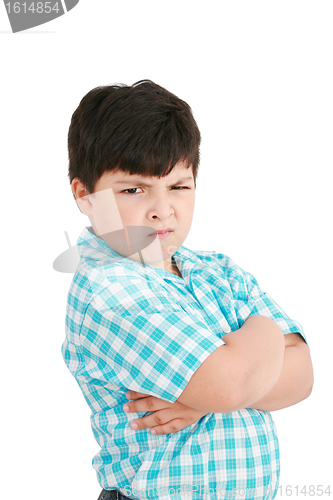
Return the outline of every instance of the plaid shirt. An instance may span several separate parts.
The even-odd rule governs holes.
[[[181,245],[172,258],[182,274],[182,278],[164,270],[125,258],[110,248],[105,241],[93,234],[92,228],[85,228],[77,241],[80,254],[80,262],[68,293],[66,323],[66,338],[62,346],[63,357],[69,369],[77,381],[91,410],[91,424],[95,438],[102,450],[92,459],[101,487],[105,489],[117,489],[131,498],[175,500],[187,498],[200,499],[270,499],[276,496],[280,474],[279,447],[275,425],[270,413],[253,409],[243,409],[228,413],[208,413],[198,421],[180,431],[165,435],[151,435],[150,429],[132,430],[129,422],[143,416],[144,412],[127,414],[121,408],[127,401],[126,392],[132,390],[152,395],[170,402],[175,402],[184,390],[192,375],[213,351],[224,344],[223,335],[240,328],[249,315],[259,314],[270,317],[278,324],[284,333],[299,332],[305,338],[301,325],[290,319],[268,294],[262,292],[254,277],[240,268],[228,257],[217,252],[193,251]]]

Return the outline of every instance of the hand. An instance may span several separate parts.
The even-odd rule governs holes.
[[[170,403],[156,397],[134,391],[129,391],[126,395],[127,399],[135,400],[125,404],[123,408],[126,413],[137,412],[153,412],[152,414],[142,417],[137,420],[131,422],[132,429],[139,430],[152,427],[151,433],[158,435],[173,433],[178,431],[192,424],[207,414],[206,413],[189,407],[178,402]],[[125,408],[126,405],[129,409],[127,412]],[[133,426],[137,423],[137,429]]]

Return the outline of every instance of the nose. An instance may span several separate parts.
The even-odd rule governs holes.
[[[155,195],[151,200],[150,205],[147,216],[149,220],[154,220],[157,218],[162,221],[167,220],[170,216],[174,214],[174,210],[170,201],[168,194],[164,194],[160,192]]]

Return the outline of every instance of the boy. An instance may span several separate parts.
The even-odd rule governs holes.
[[[61,349],[65,362],[80,386],[92,412],[91,421],[94,435],[102,450],[92,459],[102,490],[100,499],[118,498],[179,500],[184,498],[269,499],[276,497],[280,470],[278,439],[270,411],[292,405],[308,397],[312,391],[313,375],[310,355],[301,325],[289,318],[269,296],[261,291],[254,277],[240,268],[228,257],[215,252],[193,251],[183,246],[192,222],[199,157],[200,134],[190,108],[184,101],[150,81],[141,81],[131,86],[117,85],[96,88],[86,95],[73,115],[69,131],[69,176],[73,193],[81,212],[89,217],[92,226],[84,229],[77,242],[81,258],[68,295],[65,340]]]

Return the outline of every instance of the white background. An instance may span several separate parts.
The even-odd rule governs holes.
[[[311,351],[316,379],[311,397],[297,405],[272,413],[278,429],[281,453],[281,490],[277,498],[308,498],[296,491],[304,486],[332,485],[332,427],[331,423],[332,357],[332,95],[333,7],[330,1],[244,1],[226,2],[82,0],[71,12],[45,25],[12,35],[4,6],[0,4],[1,84],[1,198],[2,220],[2,373],[1,449],[2,461],[1,498],[5,498],[64,499],[97,500],[100,490],[91,461],[98,449],[89,424],[90,411],[80,390],[61,357],[67,293],[73,275],[54,272],[52,262],[67,246],[64,231],[68,231],[73,245],[88,220],[79,211],[73,199],[67,177],[67,134],[71,116],[83,96],[95,86],[116,83],[130,84],[148,77],[190,103],[202,134],[201,163],[198,176],[196,205],[192,230],[184,245],[194,250],[215,250],[228,255],[239,265],[255,275],[264,291],[268,291],[290,316],[303,325]],[[293,495],[285,493],[289,484]]]

